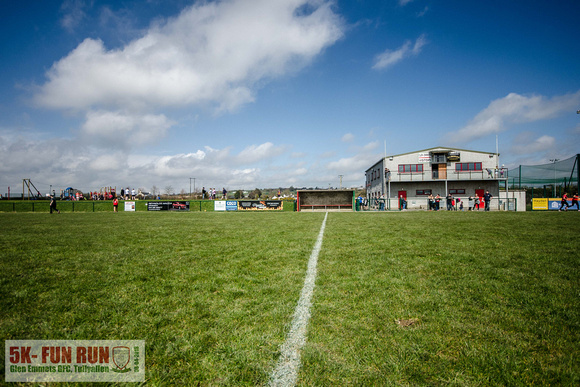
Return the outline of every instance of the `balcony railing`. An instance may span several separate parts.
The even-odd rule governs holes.
[[[440,171],[427,171],[415,173],[413,172],[405,172],[403,173],[399,172],[391,173],[391,181],[400,182],[425,181],[442,181],[446,180],[451,181],[489,180],[504,180],[508,178],[508,169],[504,168],[505,169],[494,170],[470,171],[451,171],[447,170],[445,174]],[[434,176],[433,172],[435,172],[439,176]]]

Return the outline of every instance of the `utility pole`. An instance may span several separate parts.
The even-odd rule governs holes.
[[[342,181],[343,175],[339,175],[340,181],[340,189],[342,189]]]
[[[195,182],[196,178],[189,178],[190,182],[190,200],[192,197],[191,183],[192,179],[194,183],[194,193],[195,191]]]

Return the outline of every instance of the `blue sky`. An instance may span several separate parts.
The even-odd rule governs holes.
[[[580,2],[574,0],[552,1],[294,0],[164,1],[0,1],[0,52],[0,192],[20,192],[23,178],[29,178],[43,193],[72,186],[87,191],[106,186],[129,187],[189,192],[190,178],[195,178],[196,188],[316,187],[338,187],[340,174],[346,187],[363,186],[365,170],[385,154],[404,153],[439,146],[495,152],[497,135],[502,164],[511,167],[566,158],[580,152],[580,44]]]

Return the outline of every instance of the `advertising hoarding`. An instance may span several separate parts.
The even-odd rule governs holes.
[[[282,200],[264,200],[264,201],[246,200],[240,201],[238,201],[238,210],[248,210],[252,211],[261,210],[283,210]]]
[[[147,202],[147,210],[150,211],[189,211],[189,201],[166,201],[162,202]]]

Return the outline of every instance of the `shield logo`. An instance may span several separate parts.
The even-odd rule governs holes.
[[[116,365],[118,369],[122,370],[129,364],[130,358],[130,348],[125,346],[117,346],[112,349],[113,361],[115,365]]]

